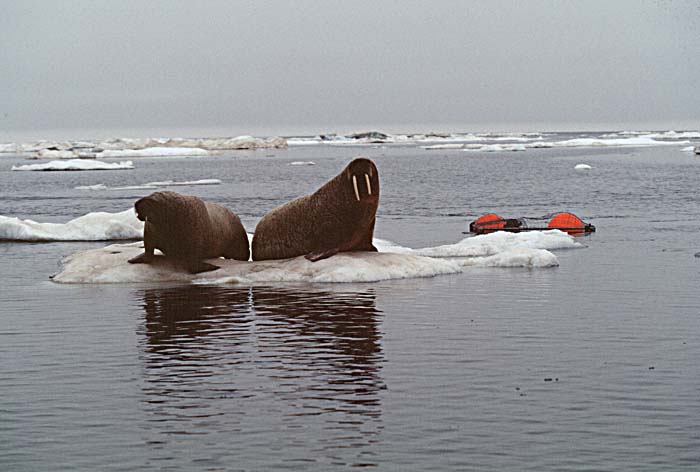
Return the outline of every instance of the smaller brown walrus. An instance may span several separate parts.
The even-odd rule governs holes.
[[[227,208],[211,202],[206,202],[195,196],[184,195],[171,191],[159,191],[140,199],[134,204],[138,219],[144,221],[144,253],[129,260],[130,263],[148,263],[154,261],[154,249],[159,249],[166,257],[178,260],[184,264],[185,269],[191,273],[197,273],[219,269],[216,265],[203,262],[203,260],[219,257],[247,261],[250,254],[247,234],[238,216]]]
[[[374,228],[379,199],[379,178],[376,166],[369,158],[356,158],[348,164],[344,170],[312,194],[298,198],[274,209],[264,216],[257,225],[252,243],[252,260],[284,259],[304,255],[309,261],[315,261],[330,257],[339,252],[352,251],[377,251],[372,242]]]

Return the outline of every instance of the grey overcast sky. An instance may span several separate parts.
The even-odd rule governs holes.
[[[477,1],[388,1],[376,0],[242,1],[64,0],[58,1],[0,0],[0,139],[59,137],[220,135],[350,131],[373,128],[392,131],[581,129],[700,128],[700,4],[699,0]]]

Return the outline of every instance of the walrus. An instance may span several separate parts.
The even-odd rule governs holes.
[[[220,257],[248,262],[250,253],[247,235],[239,217],[227,208],[211,202],[207,202],[195,196],[184,195],[171,191],[159,191],[140,199],[134,204],[138,219],[144,221],[144,253],[129,260],[130,263],[148,263],[154,261],[154,249],[159,249],[165,256],[182,262],[187,271],[194,273],[216,270],[218,266],[204,262],[202,260]]]
[[[309,261],[316,261],[332,256],[338,252],[355,251],[377,251],[372,241],[379,199],[379,178],[376,166],[369,158],[356,158],[339,174],[325,184],[312,194],[295,199],[272,210],[261,219],[256,228],[252,243],[252,260],[285,259],[304,255]]]

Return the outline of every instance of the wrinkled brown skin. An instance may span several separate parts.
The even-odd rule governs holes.
[[[159,191],[138,200],[135,204],[136,216],[144,222],[144,253],[130,260],[131,263],[147,263],[153,261],[155,249],[159,249],[166,257],[183,261],[186,269],[193,273],[218,269],[215,265],[204,263],[203,260],[219,257],[247,261],[250,254],[247,234],[238,216],[227,208],[211,202],[206,202],[197,197],[185,195],[170,191]]]
[[[252,244],[253,260],[285,259],[305,255],[308,260],[315,261],[329,257],[339,252],[354,251],[377,251],[372,242],[374,228],[379,199],[379,177],[375,164],[368,158],[356,158],[341,173],[326,183],[313,194],[298,198],[272,210],[261,219],[256,228]],[[352,179],[355,175],[360,201],[357,200]],[[367,186],[365,175],[369,178],[371,189]]]

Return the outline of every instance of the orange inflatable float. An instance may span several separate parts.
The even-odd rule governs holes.
[[[580,235],[595,232],[595,226],[589,223],[586,223],[574,214],[567,212],[562,212],[551,215],[549,215],[539,218],[504,218],[494,213],[490,213],[482,216],[470,223],[469,228],[470,233],[483,234],[499,231],[517,232],[526,231],[538,231],[555,229],[563,231],[573,235]]]

